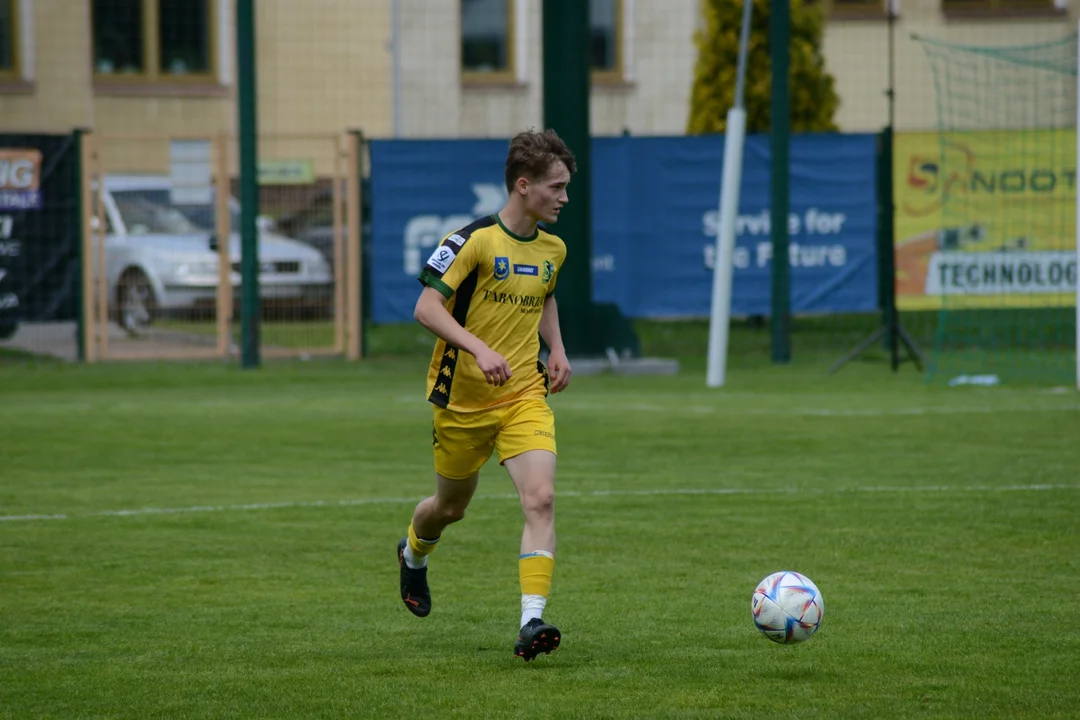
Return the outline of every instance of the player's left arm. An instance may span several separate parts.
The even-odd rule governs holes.
[[[567,358],[560,329],[557,304],[553,294],[548,296],[544,304],[539,326],[539,332],[549,349],[548,370],[551,378],[550,393],[554,394],[564,390],[568,385],[573,371]]]

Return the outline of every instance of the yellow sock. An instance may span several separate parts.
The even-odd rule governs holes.
[[[435,550],[439,538],[430,539],[418,537],[411,522],[408,531],[408,544],[406,550],[406,561],[411,565],[422,566],[426,564],[426,556]]]
[[[548,595],[550,591],[554,565],[553,554],[547,551],[535,551],[530,553],[522,554],[519,558],[519,573],[522,596],[522,606],[521,627],[533,619],[541,618],[546,605]]]

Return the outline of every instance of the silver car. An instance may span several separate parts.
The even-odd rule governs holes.
[[[106,176],[102,200],[105,226],[106,274],[113,317],[130,333],[152,322],[154,317],[212,311],[216,303],[219,263],[216,241],[214,204],[175,204],[170,201],[170,179],[162,176]],[[323,315],[332,309],[332,271],[322,254],[311,246],[275,233],[271,221],[259,218],[259,287],[263,306],[287,305]],[[240,284],[239,202],[230,197],[231,229],[229,251],[233,292],[238,299]]]

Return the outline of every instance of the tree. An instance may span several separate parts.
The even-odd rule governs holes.
[[[692,134],[722,133],[726,128],[726,115],[734,103],[738,56],[739,35],[742,22],[742,0],[700,0],[705,23],[694,38],[698,53],[687,133]],[[833,120],[839,102],[834,79],[825,69],[821,46],[823,23],[822,3],[804,0],[791,0],[790,92],[792,132],[836,131],[837,127]],[[771,123],[771,67],[768,30],[770,15],[770,0],[754,0],[745,83],[745,105],[747,117],[747,132],[763,132],[769,130]]]

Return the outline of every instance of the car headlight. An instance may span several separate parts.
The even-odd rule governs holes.
[[[322,257],[320,256],[307,263],[308,271],[308,275],[319,277],[331,275],[331,269],[329,263]]]

